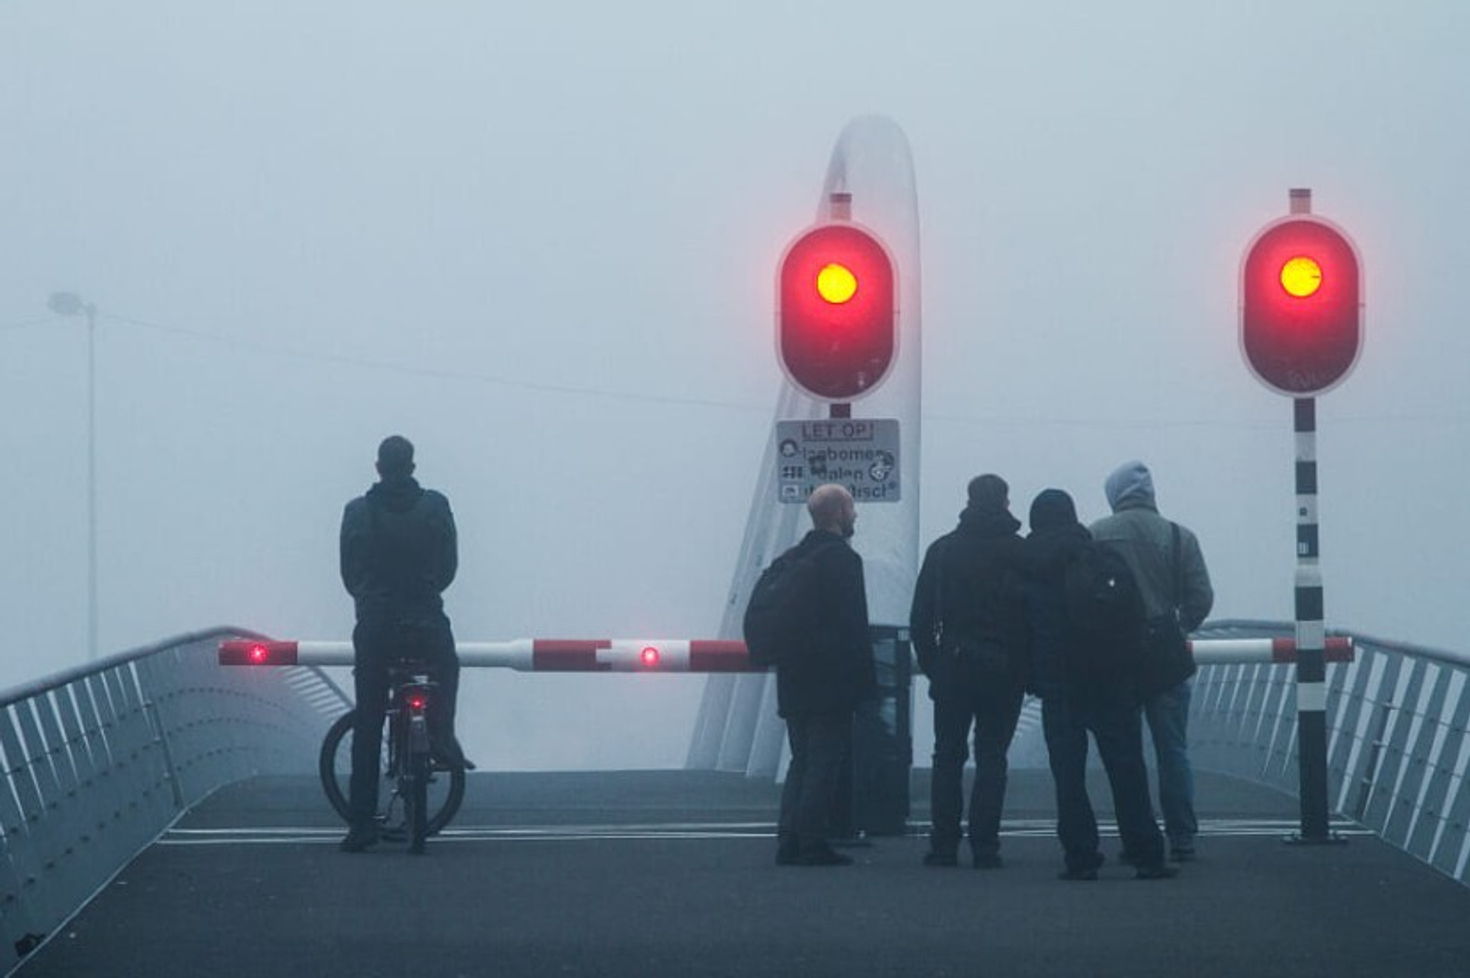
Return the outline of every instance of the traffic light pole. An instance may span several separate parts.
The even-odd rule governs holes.
[[[1315,397],[1294,398],[1294,425],[1296,445],[1295,484],[1297,500],[1297,558],[1295,574],[1295,616],[1297,729],[1301,831],[1287,840],[1300,843],[1327,843],[1343,841],[1329,831],[1326,725],[1325,638],[1323,585],[1319,559],[1318,492]]]

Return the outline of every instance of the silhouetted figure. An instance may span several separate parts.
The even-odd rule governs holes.
[[[1106,479],[1105,492],[1113,514],[1092,524],[1092,537],[1115,548],[1129,564],[1142,595],[1151,630],[1190,633],[1202,624],[1213,605],[1213,590],[1199,543],[1191,531],[1159,515],[1150,471],[1141,461],[1131,461],[1120,466]],[[1172,858],[1182,861],[1194,858],[1197,823],[1194,806],[1194,785],[1187,744],[1187,729],[1194,665],[1186,655],[1176,670],[1160,674],[1156,669],[1140,676],[1140,692],[1155,751],[1159,778],[1159,800]]]
[[[916,585],[910,616],[911,637],[921,670],[930,680],[929,694],[934,703],[934,748],[931,793],[932,831],[925,866],[957,866],[961,830],[963,779],[970,734],[973,727],[976,771],[969,802],[968,835],[974,867],[988,869],[1001,866],[999,832],[1008,774],[1007,754],[1019,719],[1026,681],[1027,653],[1019,523],[1008,510],[1008,486],[1001,477],[989,473],[971,480],[957,528],[934,542],[927,550]]]
[[[1089,732],[1093,737],[1109,781],[1120,835],[1141,879],[1167,879],[1178,872],[1164,864],[1163,837],[1153,815],[1144,756],[1135,673],[1120,666],[1136,657],[1105,655],[1087,644],[1068,617],[1063,578],[1068,567],[1091,541],[1089,531],[1078,522],[1073,499],[1060,489],[1046,489],[1035,498],[1030,509],[1030,533],[1025,542],[1028,611],[1032,656],[1032,689],[1042,700],[1043,730],[1055,786],[1058,837],[1064,851],[1065,867],[1060,876],[1066,880],[1095,880],[1102,862],[1097,822],[1086,785]]]
[[[340,535],[340,576],[355,602],[356,624],[353,634],[356,706],[350,787],[351,828],[340,846],[344,851],[357,852],[377,842],[376,810],[382,731],[388,696],[389,665],[396,658],[411,657],[427,661],[429,677],[438,684],[438,694],[429,718],[435,761],[444,766],[470,767],[453,733],[459,668],[450,621],[443,611],[442,592],[452,583],[457,569],[457,533],[449,503],[442,493],[422,488],[414,478],[413,444],[398,435],[388,437],[379,445],[376,467],[381,480],[345,507]]]
[[[847,543],[854,531],[856,514],[852,495],[839,485],[822,485],[812,492],[807,505],[814,527],[791,551],[809,560],[812,577],[809,626],[777,663],[778,712],[786,723],[791,759],[781,797],[778,833],[777,864],[817,866],[851,864],[851,858],[834,850],[830,844],[831,818],[845,760],[850,756],[853,719],[858,704],[875,693],[876,679],[870,641],[862,559]]]

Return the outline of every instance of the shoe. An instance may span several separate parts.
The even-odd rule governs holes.
[[[377,825],[373,824],[353,826],[339,844],[339,851],[351,853],[361,852],[379,842],[380,833]]]
[[[860,830],[851,834],[829,838],[828,843],[834,848],[840,849],[863,848],[873,848],[873,843],[864,832]]]
[[[1135,878],[1139,880],[1156,880],[1171,879],[1177,877],[1181,871],[1176,867],[1161,863],[1153,866],[1141,866],[1136,869]]]
[[[1001,858],[998,854],[990,853],[982,853],[973,855],[972,863],[973,868],[982,870],[997,869],[1003,867],[1003,862]]]
[[[1196,858],[1196,850],[1192,847],[1178,847],[1170,849],[1170,858],[1173,862],[1180,863],[1194,861]]]
[[[829,847],[802,853],[798,856],[797,863],[802,866],[842,866],[854,864],[852,858]]]
[[[957,854],[951,852],[929,851],[923,858],[922,864],[927,867],[954,867],[958,865]]]
[[[457,760],[441,755],[432,755],[431,760],[431,770],[437,772],[451,772],[456,770],[473,771],[477,769],[476,764],[462,756]]]
[[[434,748],[432,752],[431,761],[433,769],[439,771],[451,771],[458,770],[471,771],[476,770],[476,765],[466,757],[458,741],[455,737],[448,745]]]
[[[1065,880],[1082,880],[1089,881],[1098,879],[1098,870],[1105,862],[1105,856],[1100,852],[1095,851],[1069,860],[1066,869],[1059,874],[1059,878]]]

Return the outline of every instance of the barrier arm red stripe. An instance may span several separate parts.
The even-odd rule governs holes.
[[[298,641],[249,640],[237,639],[220,641],[217,658],[221,665],[246,665],[250,666],[269,665],[298,665]]]
[[[745,643],[738,641],[704,640],[692,640],[689,644],[689,660],[688,671],[693,672],[740,672],[763,671],[751,667]]]
[[[582,640],[538,639],[533,641],[532,671],[564,671],[591,672],[610,671],[610,665],[598,661],[597,651],[611,647],[611,640]]]

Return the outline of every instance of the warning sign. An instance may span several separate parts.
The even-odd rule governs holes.
[[[780,421],[776,423],[777,493],[781,503],[803,503],[818,485],[834,483],[845,486],[859,503],[900,501],[899,448],[899,422],[895,419],[832,419],[807,421]]]

